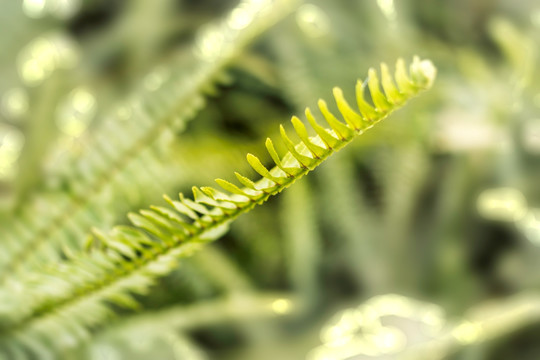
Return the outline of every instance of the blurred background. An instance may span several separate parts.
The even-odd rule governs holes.
[[[384,62],[393,67],[398,56],[410,62],[414,54],[433,60],[439,71],[434,87],[378,125],[287,191],[234,222],[227,235],[159,281],[148,296],[140,298],[145,310],[137,313],[118,311],[120,318],[95,331],[95,336],[84,346],[67,346],[63,359],[457,359],[540,359],[540,92],[540,4],[534,0],[346,0],[297,2],[287,16],[269,29],[253,30],[248,48],[239,42],[234,58],[225,65],[216,50],[230,39],[224,29],[211,27],[228,13],[231,29],[256,28],[265,15],[248,25],[236,0],[22,0],[0,0],[0,238],[32,245],[36,259],[47,241],[79,247],[91,226],[103,229],[126,222],[126,212],[162,202],[161,194],[189,193],[192,185],[211,185],[215,177],[233,180],[233,172],[249,173],[245,152],[264,156],[264,138],[278,134],[278,125],[323,98],[330,102],[332,86],[340,86],[351,99],[356,81],[366,77],[368,68]],[[216,72],[217,82],[202,89],[190,89],[191,79],[203,65]],[[191,90],[208,94],[204,105],[200,98],[176,104],[176,95]],[[18,274],[5,265],[3,277]],[[10,264],[4,254],[0,263]]]

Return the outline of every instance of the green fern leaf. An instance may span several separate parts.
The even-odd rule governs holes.
[[[245,187],[241,187],[221,179],[216,180],[221,190],[210,187],[193,188],[193,200],[180,195],[178,201],[165,197],[171,208],[154,207],[129,216],[133,227],[117,227],[108,233],[94,231],[92,243],[98,244],[85,253],[66,253],[67,261],[55,264],[38,273],[29,273],[22,276],[0,295],[0,348],[9,356],[22,348],[29,353],[35,353],[50,345],[62,348],[66,338],[74,342],[89,336],[88,330],[112,314],[109,303],[128,308],[137,306],[131,294],[145,294],[156,278],[172,271],[180,258],[189,256],[207,243],[220,237],[227,229],[229,223],[281,191],[321,164],[324,160],[385,117],[419,92],[430,87],[435,77],[435,69],[430,61],[415,58],[408,73],[403,70],[403,60],[398,60],[395,78],[398,84],[393,85],[385,74],[382,90],[375,70],[370,70],[368,84],[374,104],[366,108],[367,101],[359,94],[362,99],[359,112],[353,111],[338,88],[334,89],[334,96],[344,123],[331,113],[323,101],[319,101],[319,107],[330,128],[319,125],[308,109],[308,120],[317,135],[309,138],[306,127],[295,117],[291,121],[300,141],[295,143],[281,126],[281,136],[289,152],[282,156],[277,153],[271,140],[267,140],[267,149],[277,166],[268,170],[255,155],[248,154],[247,161],[262,178],[256,181],[237,173],[237,178]]]
[[[128,186],[133,186],[133,177],[129,173],[146,173],[148,168],[155,168],[158,159],[152,153],[162,134],[175,128],[174,122],[180,122],[181,126],[203,107],[205,102],[203,95],[212,86],[225,80],[224,70],[249,43],[294,9],[297,0],[263,1],[244,0],[222,20],[209,24],[200,33],[192,48],[194,64],[187,69],[176,61],[166,67],[168,78],[158,90],[152,93],[138,88],[122,106],[130,109],[131,116],[129,121],[121,121],[115,111],[106,118],[101,128],[96,132],[94,142],[75,164],[71,165],[66,181],[73,185],[70,193],[60,194],[38,206],[33,202],[12,217],[0,236],[7,248],[0,256],[0,282],[4,282],[15,273],[31,271],[43,264],[60,258],[60,249],[67,246],[78,250],[81,246],[81,234],[93,225],[103,222],[103,212],[111,211],[103,208],[101,196],[107,192],[120,193]],[[244,15],[243,24],[237,23],[239,10]],[[41,196],[38,201],[43,202],[45,197]]]

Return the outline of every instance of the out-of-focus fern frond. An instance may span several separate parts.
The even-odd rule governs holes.
[[[385,251],[383,255],[387,261],[383,261],[388,278],[380,283],[386,283],[386,287],[396,286],[395,279],[401,279],[396,283],[405,288],[414,288],[412,281],[419,278],[418,272],[419,261],[410,245],[414,240],[407,237],[413,225],[413,216],[418,210],[423,189],[430,173],[429,162],[425,152],[417,146],[402,147],[398,153],[394,151],[386,152],[378,157],[375,174],[381,177],[381,181],[383,193],[383,211],[382,222],[384,230],[381,243]]]
[[[315,305],[317,300],[318,286],[317,274],[321,264],[322,246],[322,240],[319,234],[317,226],[317,219],[314,215],[313,193],[308,182],[304,181],[288,192],[284,194],[283,201],[283,208],[280,222],[285,240],[285,247],[288,272],[291,284],[297,293],[301,296],[307,307]]]
[[[97,200],[102,193],[123,194],[122,189],[132,181],[131,173],[145,173],[150,165],[156,162],[151,149],[165,132],[181,128],[204,104],[203,93],[213,90],[214,83],[224,80],[224,67],[256,37],[289,12],[296,0],[268,1],[254,1],[244,0],[222,21],[202,29],[193,46],[194,62],[191,67],[183,67],[174,62],[167,67],[158,69],[148,75],[160,81],[159,89],[149,90],[143,86],[102,123],[101,127],[96,131],[94,140],[77,162],[67,179],[72,187],[69,194],[60,194],[49,201],[41,199],[39,206],[32,203],[7,222],[8,226],[2,234],[6,250],[1,253],[0,269],[3,279],[15,272],[30,270],[45,262],[58,259],[61,247],[80,248],[81,233],[86,232],[89,227],[96,224],[96,217],[101,219],[104,209]],[[120,121],[127,114],[127,121]],[[53,211],[38,211],[45,208]]]
[[[94,355],[88,359],[104,360],[97,355],[107,355],[106,349],[115,348],[114,354],[124,356],[120,358],[146,359],[157,352],[156,346],[137,353],[136,358],[134,352],[140,348],[141,339],[148,340],[168,339],[170,335],[223,324],[250,325],[255,319],[259,323],[263,320],[291,314],[297,312],[302,305],[300,301],[286,293],[260,293],[258,294],[236,294],[212,300],[202,301],[193,305],[177,306],[158,311],[152,311],[130,317],[113,325],[95,336],[91,344],[85,348],[77,350],[77,354],[88,353]],[[176,359],[193,359],[186,355],[177,357]],[[83,357],[79,355],[78,359]]]
[[[380,259],[380,243],[379,238],[381,225],[380,220],[376,213],[369,205],[367,197],[356,184],[362,180],[354,174],[353,162],[349,159],[352,154],[344,152],[340,154],[331,162],[326,163],[320,170],[318,179],[321,188],[326,190],[320,196],[321,203],[319,207],[321,220],[328,226],[333,237],[332,245],[341,246],[340,251],[331,251],[340,254],[345,261],[339,261],[340,264],[344,263],[351,267],[351,271],[358,287],[362,287],[368,293],[379,294],[381,279],[384,275],[384,264]],[[348,154],[348,158],[343,156]]]
[[[176,267],[179,259],[190,255],[223,233],[231,221],[269,199],[321,164],[324,160],[380,121],[411,98],[432,85],[436,72],[432,62],[415,58],[408,73],[403,60],[397,61],[395,77],[391,76],[387,66],[382,64],[380,78],[374,68],[369,70],[367,82],[358,81],[356,94],[359,112],[352,109],[339,88],[334,88],[333,93],[344,123],[331,113],[323,100],[319,100],[319,108],[330,128],[323,127],[318,123],[310,110],[306,108],[306,117],[316,135],[310,137],[306,126],[295,116],[291,121],[300,142],[293,142],[284,128],[280,127],[281,137],[288,151],[283,157],[278,154],[271,139],[267,138],[266,147],[276,166],[269,170],[258,157],[248,153],[247,161],[262,178],[256,182],[238,173],[236,175],[243,188],[220,178],[216,180],[221,189],[210,187],[193,188],[193,200],[180,195],[178,200],[166,198],[171,207],[156,206],[128,215],[134,226],[120,226],[107,233],[96,230],[88,242],[88,252],[74,253],[66,248],[67,261],[55,264],[38,272],[19,275],[16,285],[0,294],[0,348],[8,357],[23,354],[45,353],[71,345],[88,336],[88,329],[99,324],[113,313],[107,304],[114,304],[123,307],[136,307],[137,303],[132,294],[144,294],[157,277],[168,273]],[[363,93],[368,86],[372,105]]]

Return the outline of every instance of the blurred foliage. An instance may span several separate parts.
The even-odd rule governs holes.
[[[247,37],[256,39],[248,49],[241,40],[231,44],[235,56],[214,58],[213,49],[224,41],[218,33],[210,44],[200,43],[209,26],[236,6],[237,1],[213,0],[106,1],[102,0],[3,0],[0,15],[4,30],[0,36],[0,236],[4,250],[0,254],[4,286],[15,286],[18,274],[60,257],[61,246],[80,247],[91,227],[103,229],[126,222],[126,212],[159,203],[160,195],[189,190],[192,184],[206,184],[235,170],[249,172],[243,153],[263,154],[265,136],[274,135],[277,123],[329,96],[331,87],[338,85],[352,98],[353,81],[375,64],[418,55],[432,59],[440,71],[434,88],[353,143],[287,192],[235,222],[221,241],[187,260],[140,298],[145,310],[141,315],[118,309],[118,319],[95,331],[85,348],[66,346],[65,359],[157,358],[162,359],[440,359],[537,359],[540,353],[538,333],[540,269],[540,70],[540,6],[534,1],[323,0],[298,3],[290,15],[266,32],[267,23]],[[195,86],[200,69],[210,74],[201,88]],[[28,247],[27,256],[10,257]],[[196,87],[196,97],[182,97]],[[215,94],[202,101],[202,91]],[[331,349],[323,355],[316,355],[320,348]]]

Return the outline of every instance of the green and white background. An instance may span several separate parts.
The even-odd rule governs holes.
[[[245,1],[211,0],[0,0],[0,354],[7,359],[337,359],[380,359],[531,360],[540,358],[540,17],[540,4],[533,0],[350,0],[314,1],[260,0]],[[50,327],[51,341],[43,341],[11,325],[8,315],[23,317],[29,286],[54,295],[63,285],[33,284],[31,274],[59,264],[82,249],[91,231],[103,232],[128,222],[127,213],[165,203],[161,194],[190,193],[192,186],[212,186],[216,177],[234,181],[234,171],[256,177],[244,156],[248,152],[257,155],[266,166],[272,162],[264,147],[266,137],[279,138],[279,125],[295,114],[304,119],[304,107],[315,108],[319,97],[332,104],[332,88],[338,85],[351,100],[357,79],[365,79],[369,68],[384,62],[392,67],[400,56],[410,63],[414,55],[431,59],[439,71],[433,87],[347,146],[289,189],[231,223],[223,237],[171,268],[167,267],[144,295],[135,295],[140,309],[128,310],[115,304],[108,306],[114,315],[94,325],[89,311],[84,337],[75,329]],[[11,332],[21,332],[12,343]],[[18,308],[12,299],[24,299]]]

